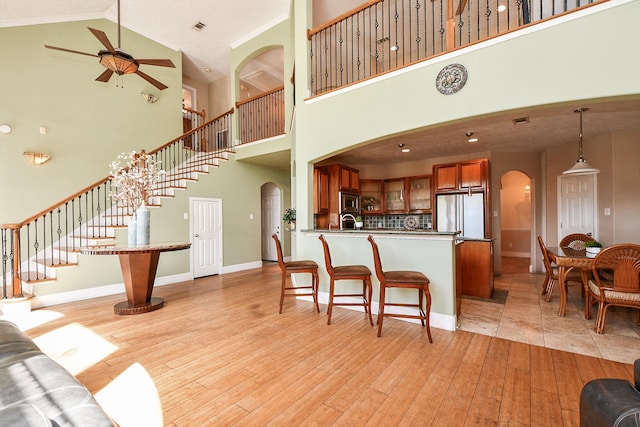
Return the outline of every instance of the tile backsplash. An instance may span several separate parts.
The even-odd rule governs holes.
[[[416,229],[432,229],[432,214],[416,214],[412,215],[408,214],[389,214],[387,215],[371,215],[363,216],[364,224],[363,223],[365,229],[375,229],[379,228],[394,229],[401,229],[405,228],[405,221],[408,217],[412,217],[415,219]]]

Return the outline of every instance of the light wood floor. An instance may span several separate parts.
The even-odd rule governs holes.
[[[154,295],[165,298],[166,306],[155,312],[132,316],[114,316],[112,306],[123,299],[123,295],[50,307],[45,310],[63,315],[26,331],[31,337],[43,340],[46,335],[71,325],[87,328],[116,347],[113,352],[75,375],[93,392],[97,392],[133,364],[139,362],[151,376],[161,400],[164,426],[236,425],[292,425],[457,426],[472,424],[511,426],[570,426],[579,424],[579,396],[582,384],[596,377],[632,378],[632,366],[463,331],[454,332],[432,329],[434,343],[429,345],[424,329],[418,325],[392,319],[386,320],[381,339],[361,313],[336,307],[331,326],[326,325],[325,305],[317,315],[309,302],[287,299],[283,314],[278,314],[280,272],[276,265],[259,269],[155,288]]]

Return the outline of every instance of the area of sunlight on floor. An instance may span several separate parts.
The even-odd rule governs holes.
[[[161,401],[153,380],[145,369],[138,363],[134,363],[95,395],[98,402],[120,427],[133,427],[137,426],[154,427],[161,427],[163,422]],[[131,410],[131,405],[135,405],[135,410]]]

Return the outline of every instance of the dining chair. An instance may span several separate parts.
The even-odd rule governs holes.
[[[282,274],[281,285],[280,306],[279,311],[280,315],[283,309],[284,297],[312,296],[316,310],[319,314],[318,297],[318,266],[316,262],[311,260],[302,260],[285,262],[280,241],[276,233],[271,236],[275,242],[277,252],[278,262]],[[300,274],[307,273],[311,274],[311,284],[308,286],[294,286],[291,274]],[[290,286],[287,286],[287,278],[289,276]]]
[[[542,294],[545,295],[545,302],[550,302],[552,295],[555,285],[559,280],[557,268],[553,267],[551,259],[547,248],[541,236],[538,236],[538,241],[542,254],[542,258],[545,269],[545,279],[542,285]],[[582,278],[579,272],[572,269],[567,275],[567,278],[564,284],[565,288],[568,286],[569,281],[583,284]]]
[[[319,238],[323,245],[326,268],[328,274],[330,278],[330,283],[327,314],[328,314],[327,325],[330,325],[334,305],[335,306],[362,306],[369,319],[371,326],[373,326],[371,310],[372,285],[371,282],[371,272],[367,266],[361,265],[349,265],[333,266],[328,244],[322,233]],[[362,293],[335,293],[335,282],[341,280],[353,280],[362,281]],[[355,302],[353,300],[354,297],[363,300]]]
[[[604,249],[594,257],[592,264],[593,279],[589,280],[587,297],[589,309],[593,300],[598,301],[598,312],[596,317],[595,328],[596,333],[603,333],[605,324],[607,309],[611,306],[624,306],[638,309],[637,322],[640,326],[640,244],[615,244]],[[603,272],[609,272],[610,281],[605,278]],[[590,318],[590,311],[587,316]]]
[[[382,268],[378,247],[372,236],[368,236],[368,240],[372,245],[374,263],[377,277],[380,283],[380,289],[379,308],[377,320],[378,324],[378,331],[377,336],[380,338],[383,324],[384,317],[390,317],[420,319],[422,326],[426,328],[430,344],[433,342],[431,333],[429,320],[431,303],[431,297],[429,289],[429,280],[423,273],[416,271],[384,271]],[[393,288],[416,289],[418,292],[418,303],[390,303],[386,301],[386,292],[388,288]],[[386,307],[406,307],[418,309],[418,314],[394,313],[386,313]],[[426,308],[423,307],[424,299],[426,299]]]
[[[574,233],[566,236],[561,239],[559,246],[562,248],[568,247],[575,250],[586,250],[585,242],[589,241],[593,241],[595,240],[591,235],[579,233]]]

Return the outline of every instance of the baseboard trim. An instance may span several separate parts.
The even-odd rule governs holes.
[[[79,290],[58,293],[40,296],[34,296],[32,303],[32,308],[41,308],[61,304],[91,299],[100,297],[120,294],[124,294],[124,282],[115,284]],[[190,273],[184,273],[175,275],[160,277],[156,278],[154,285],[156,287],[182,282],[192,281],[194,276]]]

